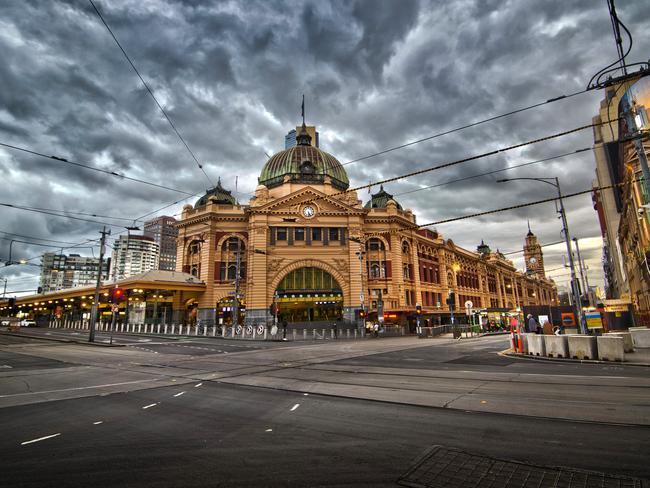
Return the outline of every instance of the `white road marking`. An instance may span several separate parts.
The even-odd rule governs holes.
[[[300,405],[301,404],[296,404],[289,410],[291,411],[295,411]]]
[[[272,429],[266,429],[265,432],[272,432]]]
[[[1,365],[0,368],[8,369],[12,369],[12,366],[8,365]]]
[[[310,395],[307,393],[302,394],[305,396],[306,396]]]
[[[103,421],[97,421],[92,423],[94,424],[92,425],[98,425],[103,423]]]
[[[194,386],[195,388],[198,387],[202,386],[203,383],[202,382],[195,385]]]
[[[142,409],[147,409],[155,406],[159,403],[152,403],[154,404],[150,404],[146,406],[142,407]]]
[[[46,436],[28,441],[22,442],[21,445],[25,445],[41,441],[62,435],[60,433],[56,433],[56,434]]]
[[[185,392],[183,391],[178,393],[172,396],[177,397],[178,397],[184,394]]]

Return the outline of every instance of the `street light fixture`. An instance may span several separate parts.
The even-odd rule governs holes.
[[[562,233],[563,233],[569,259],[569,265],[571,272],[571,293],[573,297],[574,309],[578,322],[578,331],[583,334],[587,332],[584,329],[584,324],[582,319],[581,302],[579,291],[579,283],[576,274],[575,266],[565,209],[563,203],[561,188],[558,177],[546,178],[525,177],[500,179],[495,182],[501,183],[519,180],[529,180],[541,182],[548,184],[556,188],[560,207],[558,212],[560,213],[563,226]]]

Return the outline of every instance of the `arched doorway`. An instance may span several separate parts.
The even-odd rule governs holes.
[[[287,274],[280,282],[275,291],[278,307],[278,311],[283,320],[292,323],[326,321],[332,321],[342,317],[343,313],[343,295],[340,285],[332,275],[325,270],[315,267],[303,267],[294,270]]]

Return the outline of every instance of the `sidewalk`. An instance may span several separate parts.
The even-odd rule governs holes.
[[[650,348],[636,348],[634,353],[625,353],[625,362],[612,361],[590,360],[581,360],[577,359],[536,356],[520,353],[516,353],[509,349],[503,351],[499,354],[513,358],[543,361],[570,362],[583,363],[625,365],[636,366],[650,367]]]

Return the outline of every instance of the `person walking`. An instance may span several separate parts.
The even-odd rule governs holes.
[[[286,318],[285,317],[282,321],[283,335],[283,340],[286,340],[286,332],[288,323],[287,322]]]
[[[533,314],[528,314],[527,319],[527,326],[528,332],[538,334],[540,333],[539,326],[539,325],[536,320],[532,315]]]

